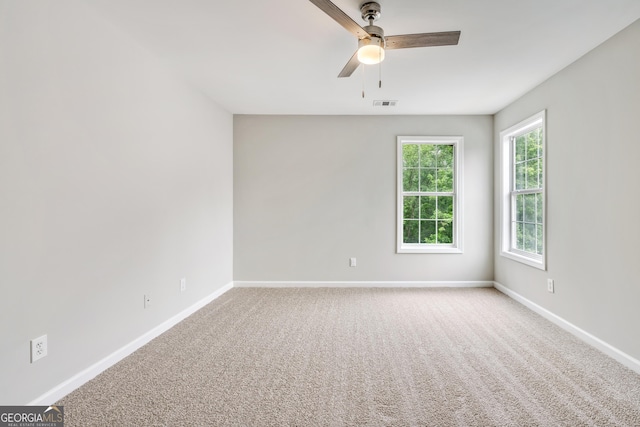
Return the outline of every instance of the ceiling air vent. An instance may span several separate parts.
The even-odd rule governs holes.
[[[374,100],[373,102],[373,106],[376,107],[395,107],[399,101],[395,100]]]

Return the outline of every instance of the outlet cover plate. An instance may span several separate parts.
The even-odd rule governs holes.
[[[43,336],[30,340],[31,358],[31,364],[38,360],[48,355],[48,350],[47,335],[43,335]]]

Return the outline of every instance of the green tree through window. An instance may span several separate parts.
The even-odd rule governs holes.
[[[457,233],[456,214],[456,156],[461,137],[453,140],[429,140],[412,142],[402,141],[399,152],[401,173],[401,205],[402,211],[401,246],[413,245],[414,249],[420,245],[439,245],[454,246]]]
[[[543,159],[542,128],[538,127],[522,135],[511,138],[514,170],[512,198],[515,214],[512,219],[513,223],[514,236],[513,247],[522,251],[542,255],[543,249]]]
[[[501,204],[501,255],[543,270],[546,268],[545,215],[545,146],[546,112],[542,111],[500,132],[501,172],[502,177],[500,202]]]

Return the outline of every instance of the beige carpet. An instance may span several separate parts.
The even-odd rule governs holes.
[[[245,289],[235,288],[57,403],[64,405],[66,426],[533,426],[640,426],[640,376],[598,352],[494,289]]]

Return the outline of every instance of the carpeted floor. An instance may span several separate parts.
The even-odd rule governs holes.
[[[493,289],[415,289],[361,288],[265,289],[235,288],[57,403],[65,406],[65,426],[494,426],[640,426],[640,376]]]

